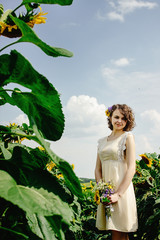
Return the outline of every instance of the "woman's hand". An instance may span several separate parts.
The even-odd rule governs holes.
[[[115,193],[107,197],[110,201],[107,205],[109,205],[117,202],[120,197],[118,193]]]

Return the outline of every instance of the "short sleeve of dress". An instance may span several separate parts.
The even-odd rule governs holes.
[[[100,147],[104,139],[105,138],[102,138],[98,140],[97,151],[101,150],[100,149]]]
[[[124,152],[126,149],[126,140],[129,135],[133,136],[132,133],[128,132],[126,132],[123,137],[119,143],[118,156],[118,161],[123,161],[124,159]]]

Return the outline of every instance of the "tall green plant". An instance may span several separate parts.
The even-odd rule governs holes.
[[[159,240],[160,238],[160,157],[158,154],[154,153],[146,153],[141,155],[140,154],[141,158],[138,162],[137,160],[136,169],[136,173],[133,180],[134,182],[137,202],[138,214],[139,225],[136,237],[136,239],[140,239],[149,240],[147,239]]]
[[[8,103],[21,109],[28,117],[29,121],[29,126],[23,123],[22,127],[16,126],[0,126],[0,200],[1,206],[0,215],[1,219],[0,224],[0,233],[3,239],[43,239],[50,240],[58,239],[63,240],[67,231],[70,227],[74,217],[75,212],[72,207],[75,196],[79,199],[83,197],[80,184],[78,179],[69,163],[59,157],[50,149],[50,144],[45,140],[50,140],[55,141],[61,138],[64,128],[64,116],[60,99],[59,94],[52,84],[43,76],[36,71],[28,60],[20,53],[13,49],[10,54],[2,54],[0,57],[0,106]],[[5,25],[16,25],[15,29],[12,28],[13,34],[6,27],[5,32],[1,31],[1,35],[12,37],[19,37],[19,39],[7,46],[4,46],[0,51],[2,52],[9,46],[22,42],[29,42],[34,44],[49,56],[56,57],[60,56],[71,57],[73,54],[67,50],[60,48],[49,46],[38,37],[26,22],[30,16],[34,17],[34,9],[40,4],[51,4],[68,5],[72,4],[72,0],[23,0],[21,4],[14,10],[3,12],[3,7],[1,4],[0,29]],[[48,171],[46,167],[47,163],[53,161],[65,179],[63,185],[56,176]],[[42,151],[37,148],[33,149],[24,145],[20,141],[23,137],[34,141],[43,147],[44,151]],[[30,90],[26,93],[19,88],[9,89],[5,87],[10,83],[16,83]],[[24,18],[17,17],[16,12],[24,4],[27,12]]]

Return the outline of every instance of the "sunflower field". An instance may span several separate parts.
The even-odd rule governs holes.
[[[140,154],[141,159],[136,161],[136,173],[133,179],[133,183],[134,185],[137,203],[138,215],[138,219],[139,225],[137,233],[130,233],[129,239],[142,240],[140,239],[148,240],[152,239],[153,240],[160,240],[160,155],[153,153],[146,153],[141,155]],[[107,239],[111,239],[110,234],[102,231],[98,231],[95,227],[96,212],[97,206],[99,202],[99,197],[93,190],[95,182],[90,181],[90,183],[82,184],[83,194],[84,192],[85,200],[81,205],[82,209],[82,217],[81,217],[83,225],[83,239],[92,239],[98,240]]]
[[[42,75],[34,69],[31,63],[19,52],[13,49],[9,54],[4,52],[7,48],[19,43],[27,42],[36,45],[46,54],[51,57],[72,57],[72,52],[62,48],[50,46],[39,38],[35,33],[33,29],[35,24],[41,24],[45,23],[46,15],[41,9],[40,4],[58,4],[63,6],[72,4],[72,0],[22,0],[21,4],[13,10],[9,9],[6,11],[0,3],[0,35],[13,39],[13,42],[1,49],[0,62],[0,105],[10,104],[19,108],[22,112],[28,116],[29,121],[29,125],[24,123],[20,126],[12,122],[8,126],[0,125],[0,235],[1,240],[71,240],[95,240],[110,239],[110,233],[102,232],[98,231],[95,227],[96,211],[98,198],[93,191],[95,183],[94,181],[84,182],[75,175],[74,166],[58,156],[51,150],[49,141],[55,141],[60,139],[63,133],[65,122],[59,93],[46,77]],[[137,161],[137,167],[135,176],[133,180],[136,194],[138,210],[139,224],[139,228],[137,232],[130,235],[130,239],[145,240],[156,240],[160,238],[160,157],[157,153],[146,153],[141,155],[141,159]],[[32,148],[27,145],[26,141],[32,141],[39,146]],[[26,12],[22,14],[17,13],[22,6],[25,7]],[[11,88],[15,83],[18,88]],[[19,40],[14,41],[15,38]]]

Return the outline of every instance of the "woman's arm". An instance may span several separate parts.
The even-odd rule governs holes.
[[[115,194],[111,195],[110,198],[111,202],[113,203],[117,201],[118,201],[119,197],[125,192],[130,184],[135,173],[136,162],[135,149],[135,143],[133,135],[129,135],[127,136],[126,145],[126,153],[127,169],[126,173],[124,177]]]
[[[97,158],[95,170],[95,179],[97,183],[98,181],[99,183],[100,179],[102,179],[102,167],[100,159],[98,154],[97,153]]]

